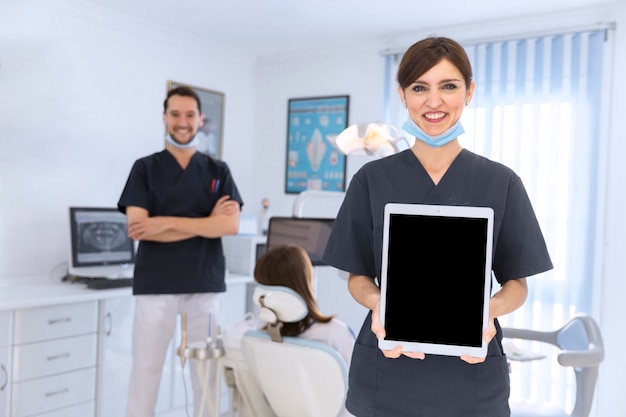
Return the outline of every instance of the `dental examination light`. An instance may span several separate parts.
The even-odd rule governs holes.
[[[367,155],[383,157],[396,153],[409,147],[407,140],[400,133],[399,129],[394,125],[376,122],[354,124],[349,126],[337,135],[328,135],[327,140],[337,149],[345,155]]]
[[[326,139],[340,152],[346,155],[346,171],[345,175],[347,188],[354,174],[365,164],[373,160],[388,156],[404,150],[410,147],[408,140],[400,134],[400,130],[395,125],[376,122],[354,124],[349,126],[337,135],[327,135]]]

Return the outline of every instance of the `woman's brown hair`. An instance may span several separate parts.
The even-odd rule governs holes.
[[[403,91],[443,59],[450,61],[461,72],[467,88],[469,89],[473,77],[471,64],[468,55],[462,46],[457,42],[451,39],[444,37],[428,37],[417,42],[410,46],[404,54],[398,68],[397,75],[397,82]]]
[[[278,285],[290,288],[299,294],[305,300],[308,310],[306,317],[295,323],[284,323],[280,333],[285,336],[297,336],[315,322],[325,323],[330,321],[334,317],[322,314],[319,309],[313,291],[313,267],[306,251],[300,246],[289,244],[283,244],[270,249],[257,260],[254,271],[254,278],[259,284],[268,285]]]

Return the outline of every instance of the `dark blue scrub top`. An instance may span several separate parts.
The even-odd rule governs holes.
[[[169,151],[165,150],[137,160],[134,164],[118,204],[119,209],[124,213],[129,205],[145,208],[153,216],[205,217],[209,215],[218,199],[226,194],[242,206],[243,202],[226,163],[199,152],[194,153],[188,166],[184,170]],[[166,243],[146,241],[139,242],[135,266],[133,294],[171,294],[225,291],[225,260],[220,238],[211,239],[200,237]]]
[[[551,269],[552,265],[544,239],[521,179],[508,167],[463,149],[436,186],[410,149],[366,164],[353,178],[334,224],[323,258],[325,262],[342,270],[371,277],[380,277],[381,269],[384,206],[387,202],[491,207],[494,211],[493,273],[499,283],[512,279],[525,278]],[[456,357],[428,354],[424,360],[416,360],[403,356],[397,359],[385,358],[377,346],[377,341],[371,330],[371,314],[366,317],[355,345],[349,377],[349,389],[346,403],[348,410],[359,417],[506,417],[510,414],[508,405],[509,387],[508,363],[501,346],[502,332],[496,320],[497,335],[490,343],[485,363],[470,365]],[[446,310],[458,315],[453,306],[442,306]],[[441,300],[433,300],[434,304],[446,302],[443,295]],[[415,239],[428,239],[428,236],[416,236]]]

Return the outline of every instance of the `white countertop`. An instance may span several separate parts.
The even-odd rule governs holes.
[[[103,299],[132,295],[132,288],[128,287],[109,289],[101,289],[97,290],[89,289],[83,284],[58,281],[56,282],[44,277],[25,277],[0,280],[0,310],[5,310],[34,307]],[[226,285],[247,283],[255,281],[251,276],[227,274]]]
[[[55,282],[48,280],[27,279],[21,280],[13,279],[6,282],[0,282],[0,310],[8,310],[12,309],[34,307],[103,299],[115,297],[132,295],[132,288],[128,287],[96,290],[88,289],[85,284],[65,282]]]

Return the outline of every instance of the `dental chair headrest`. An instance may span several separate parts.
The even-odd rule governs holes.
[[[292,289],[282,286],[270,286],[261,284],[257,284],[253,296],[253,300],[259,308],[259,319],[268,323],[268,331],[274,341],[281,341],[280,330],[282,323],[289,322],[296,322],[306,317],[308,310],[306,303],[302,297]]]
[[[271,286],[258,284],[253,294],[253,301],[260,307],[261,311],[260,315],[267,317],[259,317],[264,321],[272,323],[278,320],[282,322],[295,322],[305,318],[308,311],[307,306],[303,298],[293,290],[287,287],[281,286]]]

